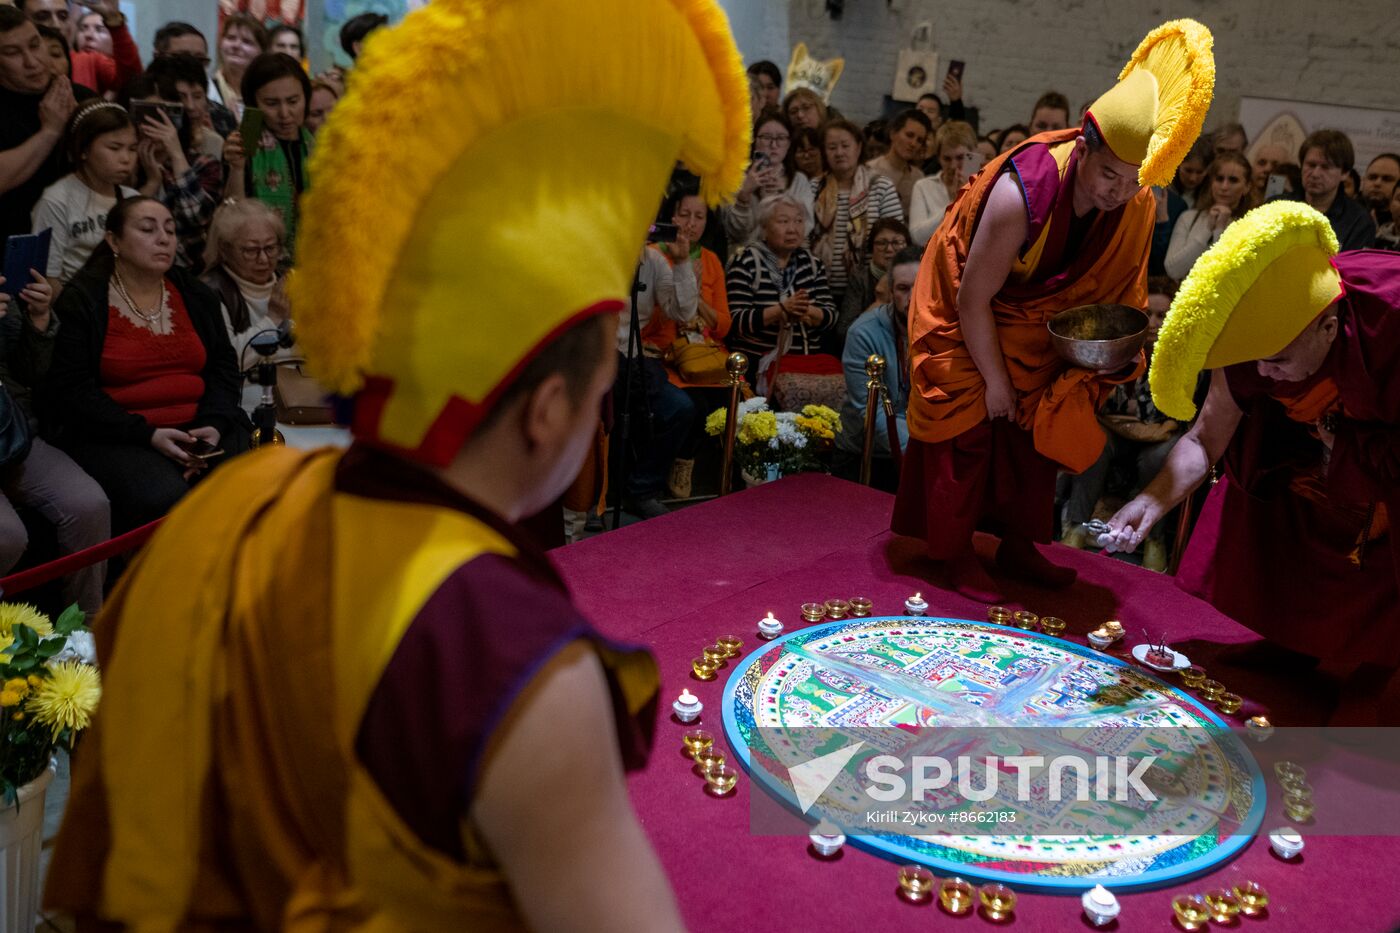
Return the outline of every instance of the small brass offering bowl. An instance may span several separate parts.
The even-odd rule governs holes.
[[[1116,636],[1121,636],[1124,631],[1122,624],[1117,620],[1107,620],[1101,627],[1106,633]]]
[[[922,902],[930,896],[935,879],[929,870],[921,866],[911,864],[903,866],[899,869],[898,880],[901,893],[906,899],[912,902]]]
[[[968,882],[958,877],[953,877],[945,880],[940,887],[939,896],[939,904],[942,909],[951,915],[960,916],[967,914],[972,908],[974,904],[975,891],[973,886]]]
[[[1311,799],[1314,787],[1303,778],[1299,778],[1289,775],[1288,777],[1280,778],[1279,782],[1285,794],[1303,798]]]
[[[1053,636],[1059,636],[1065,631],[1067,624],[1064,620],[1053,616],[1049,616],[1040,618],[1040,630],[1044,633]]]
[[[846,616],[850,609],[850,605],[845,599],[830,599],[825,602],[826,615],[834,620],[838,620]]]
[[[722,645],[714,644],[704,648],[702,653],[705,658],[715,664],[717,669],[725,667],[729,656],[728,650]]]
[[[704,773],[707,786],[707,790],[715,796],[724,796],[732,792],[737,784],[738,776],[738,771],[726,765],[721,765]]]
[[[698,750],[693,756],[696,763],[696,771],[703,776],[725,764],[725,754],[712,746]]]
[[[1265,910],[1269,903],[1269,896],[1265,889],[1259,883],[1252,881],[1245,881],[1234,886],[1233,891],[1239,902],[1241,912],[1248,916],[1257,916]]]
[[[1022,610],[1013,613],[1013,622],[1016,627],[1027,630],[1035,630],[1039,621],[1039,616],[1035,613],[1026,610]]]
[[[1214,889],[1207,892],[1204,897],[1212,921],[1219,924],[1228,924],[1234,921],[1242,909],[1239,900],[1232,892],[1221,889]]]
[[[712,748],[714,743],[714,736],[705,730],[692,730],[683,734],[682,739],[685,749],[693,758],[701,751]]]
[[[1310,796],[1295,795],[1286,793],[1284,797],[1284,810],[1288,818],[1296,822],[1305,823],[1314,815],[1316,807]]]
[[[1224,684],[1218,681],[1208,679],[1202,682],[1199,689],[1203,698],[1210,702],[1216,702],[1226,691]]]
[[[1141,350],[1148,338],[1148,319],[1142,311],[1124,305],[1094,304],[1068,309],[1053,316],[1047,323],[1053,347],[1060,357],[1074,366],[1095,371],[1116,371],[1127,365]]]
[[[1009,917],[1014,909],[1016,901],[1015,892],[1007,886],[997,883],[989,883],[981,886],[978,893],[983,912],[988,919],[994,921],[1000,921]]]
[[[1013,616],[1013,611],[1001,606],[993,606],[988,611],[988,621],[994,624],[1004,625],[1008,625],[1012,624]]]
[[[802,615],[805,621],[813,623],[822,621],[825,617],[827,612],[825,603],[804,603],[801,608]]]
[[[1306,778],[1306,771],[1302,766],[1290,761],[1283,760],[1275,763],[1273,767],[1276,776],[1280,781],[1287,780],[1299,781]]]
[[[711,681],[715,679],[718,664],[714,661],[706,657],[700,657],[692,660],[692,673],[695,678],[702,681]]]
[[[1242,698],[1238,695],[1230,692],[1226,692],[1219,695],[1215,702],[1217,707],[1221,713],[1228,715],[1232,715],[1238,712],[1242,705]]]
[[[743,645],[742,639],[735,635],[722,635],[716,639],[716,644],[724,648],[729,658],[737,657],[740,653]]]
[[[1185,686],[1192,689],[1197,689],[1206,681],[1206,670],[1198,665],[1192,665],[1183,669],[1179,672],[1182,681]]]
[[[869,617],[873,608],[873,602],[869,599],[865,597],[853,597],[848,602],[851,615],[855,617]]]
[[[1192,931],[1199,929],[1207,923],[1210,917],[1210,912],[1204,898],[1200,895],[1180,895],[1173,899],[1172,907],[1175,918],[1183,930]]]

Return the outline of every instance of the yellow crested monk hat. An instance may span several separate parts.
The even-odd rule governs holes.
[[[296,270],[289,284],[298,332],[312,371],[333,393],[355,396],[352,429],[357,437],[433,466],[447,464],[514,378],[550,340],[586,317],[623,309],[644,240],[678,159],[701,179],[701,193],[712,206],[723,202],[741,183],[748,157],[750,125],[746,76],[725,15],[711,0],[435,0],[370,38],[351,76],[349,90],[321,131],[309,168],[315,183],[301,201]]]
[[[1139,184],[1146,186],[1164,186],[1171,182],[1177,169],[1200,134],[1213,95],[1215,72],[1212,35],[1204,25],[1189,18],[1164,23],[1144,38],[1120,74],[1118,83],[1091,105],[1084,119],[1096,126],[1110,150],[1120,161],[1139,166]]]
[[[1340,275],[1331,262],[1340,245],[1327,218],[1302,202],[1280,201],[1257,207],[1225,230],[1220,239],[1199,258],[1182,284],[1166,316],[1154,348],[1149,383],[1156,406],[1170,417],[1185,421],[1195,415],[1194,393],[1199,372],[1273,356],[1288,346],[1304,329],[1343,294]]]

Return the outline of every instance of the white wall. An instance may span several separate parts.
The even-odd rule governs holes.
[[[861,121],[875,117],[891,85],[897,52],[916,23],[931,19],[940,60],[939,85],[949,58],[966,60],[965,100],[981,109],[983,131],[1029,120],[1030,108],[1041,92],[1053,88],[1067,95],[1074,109],[1106,90],[1143,35],[1164,20],[1186,16],[1203,21],[1214,33],[1217,70],[1216,93],[1207,128],[1235,119],[1241,94],[1400,109],[1400,7],[1392,0],[1351,0],[1345,4],[1298,0],[1179,0],[1170,4],[1088,0],[846,0],[844,18],[834,22],[825,13],[823,0],[790,0],[789,39],[806,42],[818,58],[844,55],[847,67],[831,99],[843,112]]]
[[[790,56],[791,44],[788,40],[789,16],[787,0],[717,0],[727,14],[736,42],[746,64],[763,59],[773,60],[785,72]]]
[[[168,22],[177,20],[189,23],[202,31],[209,40],[212,56],[217,32],[218,0],[138,0],[121,3],[124,10],[128,10],[135,28],[133,36],[141,52],[143,60],[148,62],[153,56],[153,38],[156,30]]]

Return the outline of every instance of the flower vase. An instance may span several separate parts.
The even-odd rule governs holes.
[[[752,474],[746,469],[741,470],[741,474],[747,488],[751,488],[771,482],[775,481],[781,477],[781,473],[777,464],[768,464],[764,475],[760,477]]]
[[[32,931],[40,905],[40,868],[46,792],[55,775],[56,765],[52,760],[48,767],[36,778],[18,789],[16,805],[0,808],[0,931]]]

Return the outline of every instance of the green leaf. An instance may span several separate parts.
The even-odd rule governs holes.
[[[42,641],[35,651],[35,655],[42,660],[46,660],[51,658],[63,650],[67,641],[67,637],[51,637]]]
[[[86,616],[76,603],[64,610],[54,625],[55,631],[59,634],[66,636],[85,627]]]
[[[27,625],[16,625],[13,630],[16,647],[33,648],[38,645],[40,638],[38,632]]]
[[[17,657],[11,666],[16,674],[26,674],[33,671],[37,667],[39,663],[38,659],[32,655],[27,654],[22,657]]]

